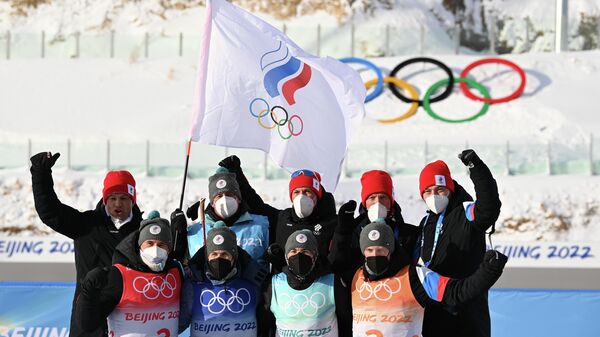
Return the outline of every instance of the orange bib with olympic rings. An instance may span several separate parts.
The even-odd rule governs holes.
[[[364,278],[363,268],[358,269],[353,278],[351,289],[353,316],[353,336],[367,337],[408,337],[421,336],[424,310],[417,301],[411,290],[409,279],[409,266],[405,266],[394,276],[375,281],[369,281]]]

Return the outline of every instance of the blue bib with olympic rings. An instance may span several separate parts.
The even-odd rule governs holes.
[[[221,285],[213,285],[211,282],[193,283],[194,295],[192,310],[192,320],[190,326],[191,337],[206,336],[208,335],[217,337],[226,336],[231,336],[233,332],[236,337],[257,337],[257,331],[256,315],[257,297],[257,292],[255,286],[245,279],[238,279]]]
[[[236,234],[238,246],[244,249],[253,259],[257,261],[263,270],[268,270],[268,264],[263,257],[266,250],[269,245],[269,224],[267,216],[257,215],[246,212],[229,228]],[[190,256],[193,256],[204,244],[203,232],[201,223],[197,223],[188,228],[188,243]],[[206,230],[207,234],[213,228],[215,221],[206,215]]]
[[[272,295],[270,309],[274,315],[276,320],[276,336],[287,337],[305,337],[309,336],[338,337],[338,330],[337,317],[335,314],[334,279],[334,274],[327,274],[315,280],[311,286],[303,290],[296,290],[290,287],[287,281],[287,276],[283,272],[272,276]]]

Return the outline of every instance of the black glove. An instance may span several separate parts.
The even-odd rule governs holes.
[[[200,204],[200,201],[198,201],[186,209],[186,213],[187,217],[194,221],[198,218],[199,213],[198,212]]]
[[[282,247],[276,243],[272,243],[267,249],[265,253],[265,260],[273,265],[273,269],[280,271],[286,263],[285,260],[285,253]]]
[[[498,270],[502,270],[507,262],[509,258],[505,255],[495,250],[488,250],[485,254],[483,263],[487,266],[491,267],[493,269]]]
[[[343,232],[352,232],[357,226],[359,221],[354,218],[354,214],[357,204],[355,200],[350,200],[341,206],[338,212],[338,229]]]
[[[239,158],[235,155],[232,155],[225,158],[218,163],[218,165],[225,168],[231,172],[236,173],[241,171],[241,162]]]
[[[103,288],[107,285],[108,281],[108,268],[104,267],[96,267],[88,273],[84,279],[81,284],[81,295],[89,299],[93,299],[97,298]]]
[[[481,163],[482,161],[479,157],[475,152],[475,151],[471,149],[469,149],[462,151],[458,156],[458,158],[462,161],[464,165],[470,168],[472,168]]]
[[[35,155],[30,158],[31,164],[31,169],[36,170],[51,171],[51,169],[54,165],[57,160],[60,156],[60,153],[55,153],[53,156],[52,153],[48,151],[49,152],[41,152]]]
[[[183,212],[181,209],[177,208],[171,214],[170,218],[171,222],[171,226],[173,230],[181,233],[182,232],[186,232],[187,230],[187,221]]]

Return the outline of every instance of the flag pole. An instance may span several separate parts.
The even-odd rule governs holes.
[[[183,182],[180,200],[179,207],[179,209],[182,209],[185,190],[188,173],[189,160],[190,156],[191,146],[192,140],[190,139],[187,144],[186,157],[184,172]]]

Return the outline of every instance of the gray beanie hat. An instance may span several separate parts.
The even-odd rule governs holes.
[[[168,245],[171,250],[173,246],[172,235],[170,225],[168,220],[161,218],[157,217],[155,218],[147,219],[142,221],[140,225],[138,242],[138,246],[142,245],[144,241],[149,240],[159,240],[163,242]]]
[[[287,260],[288,252],[295,248],[302,248],[310,251],[314,253],[315,257],[318,255],[318,246],[317,239],[311,231],[307,229],[304,229],[293,232],[288,238],[285,245],[285,256]]]
[[[359,240],[361,252],[364,254],[365,249],[372,246],[382,246],[387,248],[390,250],[390,254],[394,251],[395,247],[395,241],[394,234],[392,228],[383,221],[379,221],[379,218],[378,220],[369,224],[362,229]]]
[[[206,254],[207,256],[211,253],[217,250],[223,250],[228,252],[237,260],[237,238],[235,233],[222,221],[217,221],[212,229],[207,233]]]
[[[209,177],[209,201],[212,202],[215,196],[220,193],[227,192],[232,193],[238,197],[241,201],[241,195],[240,188],[236,180],[236,175],[230,172],[223,168],[219,168],[214,175]]]

